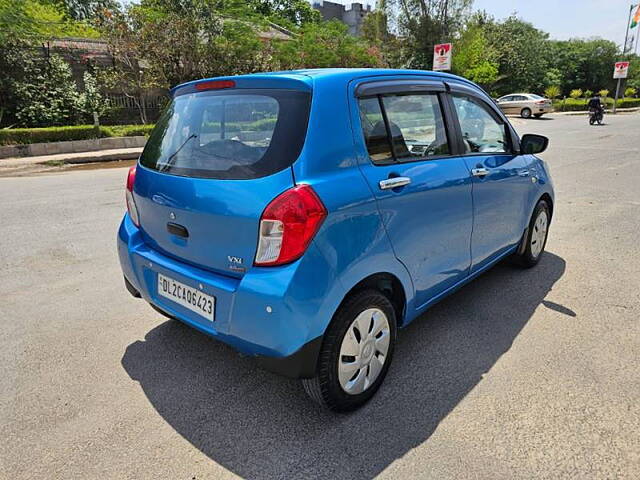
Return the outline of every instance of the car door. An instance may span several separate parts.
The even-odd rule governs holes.
[[[454,142],[448,131],[446,111],[449,107],[443,82],[432,82],[395,85],[391,82],[382,82],[381,88],[374,83],[357,89],[360,127],[361,132],[357,136],[361,170],[377,200],[379,210],[396,256],[410,272],[415,288],[416,304],[418,308],[469,275],[472,220],[471,178],[464,159],[454,154]]]
[[[529,99],[525,96],[523,95],[519,95],[514,97],[513,107],[511,113],[516,114],[520,114],[523,108],[531,108]]]
[[[472,176],[473,208],[473,231],[471,243],[472,266],[471,272],[477,271],[503,254],[519,242],[526,226],[526,209],[527,201],[532,185],[527,158],[519,154],[514,145],[517,138],[502,115],[478,93],[470,89],[454,87],[450,95],[452,110],[457,118],[456,125],[463,143],[464,158]]]
[[[502,111],[506,114],[512,113],[513,109],[513,105],[514,97],[512,96],[505,96],[507,97],[502,97],[499,102],[499,105]]]

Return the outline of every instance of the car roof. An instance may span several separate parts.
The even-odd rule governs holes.
[[[233,76],[208,78],[196,80],[178,85],[171,89],[172,94],[180,88],[206,81],[226,79],[240,81],[247,80],[253,83],[262,79],[266,81],[278,78],[286,82],[295,82],[306,84],[310,87],[315,83],[325,83],[333,82],[346,84],[353,80],[369,77],[380,76],[415,75],[427,75],[433,78],[439,78],[443,80],[453,80],[479,88],[475,84],[464,78],[449,73],[423,70],[368,68],[321,68],[317,69],[304,69],[272,72],[256,73]]]

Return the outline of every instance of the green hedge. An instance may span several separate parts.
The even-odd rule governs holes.
[[[115,126],[109,126],[101,127],[111,134],[106,136],[118,137],[139,136],[149,136],[149,135],[154,127],[154,125],[117,125]]]
[[[121,136],[136,136],[149,135],[153,125],[138,125],[104,126],[96,127],[88,125],[75,126],[38,128],[0,129],[0,145],[43,143],[62,141],[87,140],[91,139]]]
[[[588,99],[574,99],[568,98],[565,100],[554,100],[553,104],[555,111],[586,111],[587,107]],[[618,100],[617,108],[623,108],[640,107],[640,98],[624,98]],[[604,101],[608,109],[613,107],[614,100],[611,98],[606,98]]]

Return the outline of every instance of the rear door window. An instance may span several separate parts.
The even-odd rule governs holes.
[[[275,90],[227,90],[223,92],[216,91],[192,93],[178,96],[173,100],[158,122],[149,139],[140,160],[143,166],[174,175],[224,179],[245,179],[258,178],[275,173],[289,166],[297,159],[305,139],[309,113],[310,94],[299,91]]]
[[[389,95],[360,99],[359,104],[365,142],[372,161],[377,164],[383,164],[395,161],[418,161],[450,154],[450,148],[438,94],[432,94],[407,94]]]

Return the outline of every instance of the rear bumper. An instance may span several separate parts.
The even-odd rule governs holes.
[[[206,334],[223,341],[242,353],[253,357],[265,369],[291,377],[308,378],[315,375],[316,363],[324,331],[333,313],[327,310],[323,297],[329,289],[330,276],[318,275],[318,269],[329,270],[315,249],[293,264],[275,268],[252,268],[241,279],[200,269],[161,254],[147,246],[142,240],[140,232],[126,214],[118,232],[118,252],[127,290],[133,295],[141,297],[166,316],[177,319]],[[213,322],[162,296],[157,294],[157,277],[160,273],[215,297],[215,313]]]

